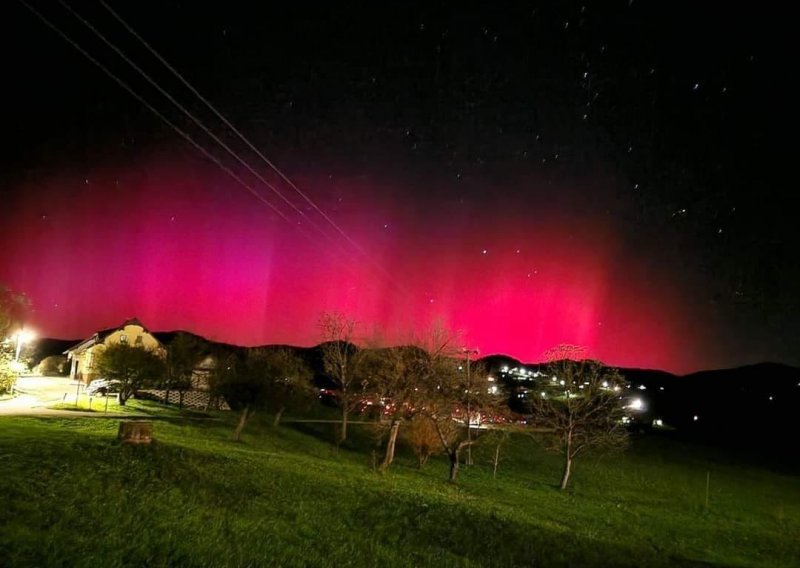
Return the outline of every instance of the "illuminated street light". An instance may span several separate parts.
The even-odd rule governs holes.
[[[22,329],[14,334],[14,338],[16,342],[15,362],[19,361],[22,345],[30,342],[36,338],[36,334],[31,331]]]

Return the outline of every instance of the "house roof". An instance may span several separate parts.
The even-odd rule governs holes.
[[[135,325],[141,327],[146,333],[150,333],[148,329],[135,317],[124,321],[123,323],[118,326],[97,331],[93,335],[64,351],[63,354],[67,355],[70,353],[81,352],[98,343],[103,343],[108,336],[117,331],[122,330],[129,325]],[[161,343],[161,342],[154,336],[155,340]]]

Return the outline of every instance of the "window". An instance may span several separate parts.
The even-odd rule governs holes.
[[[135,341],[135,345],[138,346],[143,346],[143,337],[142,335],[138,335]]]
[[[120,337],[120,343],[127,343],[127,337],[125,334],[121,334]]]

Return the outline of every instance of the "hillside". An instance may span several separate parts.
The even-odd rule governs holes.
[[[800,464],[800,458],[792,448],[782,442],[785,436],[800,436],[800,422],[794,420],[793,410],[800,406],[800,369],[776,363],[763,363],[739,368],[705,371],[679,376],[664,371],[645,369],[619,369],[631,385],[630,393],[644,400],[644,411],[638,417],[638,426],[649,428],[657,420],[689,437],[747,448],[760,452],[774,454],[778,461],[787,461]],[[324,374],[320,346],[308,347],[282,346],[295,350],[312,368],[318,386],[328,388],[332,386]],[[502,368],[525,368],[531,370],[541,369],[541,365],[536,363],[525,364],[507,355],[489,355],[478,360],[492,373],[498,375]],[[42,357],[60,352],[75,341],[43,339],[37,343],[36,352]],[[207,343],[209,352],[220,349],[244,349],[234,345],[212,342],[194,335]],[[162,343],[167,344],[179,333],[192,333],[181,331],[154,333]],[[515,385],[512,379],[508,384],[512,389]],[[774,432],[781,432],[783,436],[775,437]]]
[[[800,556],[800,487],[796,479],[746,465],[730,465],[723,454],[661,437],[639,437],[627,454],[613,459],[581,461],[576,468],[573,489],[565,493],[555,489],[560,467],[556,457],[543,453],[529,437],[514,437],[503,450],[503,460],[496,481],[487,462],[495,447],[487,441],[475,448],[476,465],[465,469],[457,486],[446,482],[446,464],[438,458],[418,472],[408,451],[402,447],[396,466],[383,476],[369,468],[373,436],[365,425],[354,429],[355,438],[338,451],[330,444],[331,424],[296,423],[276,429],[254,422],[239,445],[230,441],[229,415],[221,415],[218,420],[171,420],[155,422],[156,443],[150,447],[121,447],[115,443],[117,420],[0,418],[0,451],[3,467],[3,506],[0,511],[0,566],[533,566],[691,566],[790,567]],[[707,472],[711,475],[708,508],[704,507]]]

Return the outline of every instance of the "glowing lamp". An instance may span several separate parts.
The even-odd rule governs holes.
[[[16,342],[16,347],[15,362],[18,362],[21,351],[23,345],[32,341],[36,338],[36,334],[29,330],[20,330],[12,336]]]
[[[637,399],[632,399],[628,406],[631,410],[640,411],[644,410],[644,402],[639,398],[635,398]]]

